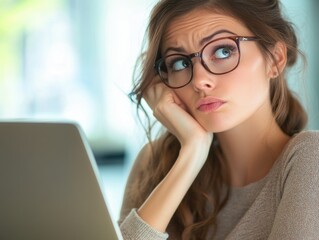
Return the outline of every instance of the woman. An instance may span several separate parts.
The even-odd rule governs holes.
[[[306,124],[306,114],[298,101],[289,90],[285,81],[286,68],[294,65],[298,55],[297,41],[292,25],[282,18],[279,0],[162,0],[154,7],[148,29],[148,48],[142,57],[142,71],[133,91],[139,108],[143,97],[152,110],[155,117],[168,131],[144,147],[137,158],[127,184],[119,223],[125,239],[171,239],[316,239],[319,234],[319,165],[319,132],[302,131]]]

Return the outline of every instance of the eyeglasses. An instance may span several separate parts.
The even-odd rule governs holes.
[[[239,41],[254,41],[258,39],[256,37],[231,36],[216,39],[206,44],[200,51],[189,55],[179,54],[171,54],[156,61],[155,68],[163,82],[169,87],[174,89],[183,87],[191,82],[193,75],[193,67],[192,58],[198,57],[201,59],[201,63],[207,71],[213,74],[218,75],[226,74],[236,69],[240,61],[240,52]]]

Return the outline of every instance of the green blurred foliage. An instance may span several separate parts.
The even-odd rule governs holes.
[[[59,10],[63,5],[63,0],[19,0],[15,1],[9,0],[1,0],[0,3],[0,84],[9,79],[17,79],[20,75],[21,44],[23,33],[27,33],[35,29],[45,23],[47,18],[53,13]]]

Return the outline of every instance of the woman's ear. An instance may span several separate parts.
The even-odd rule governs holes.
[[[268,73],[268,76],[271,78],[275,78],[285,69],[287,61],[287,48],[285,44],[281,42],[277,42],[274,47],[271,51],[272,52],[273,58],[270,62]]]

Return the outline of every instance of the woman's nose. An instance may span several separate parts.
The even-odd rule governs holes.
[[[214,88],[215,88],[216,82],[216,75],[214,75],[206,70],[206,69],[202,64],[200,61],[195,61],[193,65],[193,72],[192,83],[195,89],[202,90],[210,90]]]

